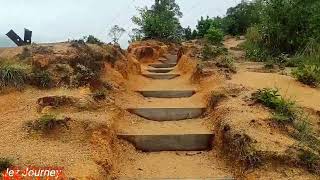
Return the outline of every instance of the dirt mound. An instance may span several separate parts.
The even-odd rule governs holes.
[[[133,54],[137,60],[138,59],[141,62],[151,62],[158,59],[160,57],[164,56],[165,52],[166,54],[168,50],[168,46],[161,42],[150,40],[148,41],[136,42],[130,45],[128,49],[128,53]]]

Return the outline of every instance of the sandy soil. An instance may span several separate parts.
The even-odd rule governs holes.
[[[244,70],[240,70],[233,78],[230,82],[232,83],[239,84],[256,89],[263,88],[278,88],[281,94],[286,97],[294,100],[300,105],[304,107],[311,108],[315,110],[320,111],[320,90],[318,89],[311,88],[297,81],[293,78],[289,76],[272,73],[267,73],[249,72]]]
[[[89,140],[92,131],[100,126],[110,127],[113,118],[116,114],[109,110],[105,110],[92,112],[88,111],[79,111],[64,109],[51,112],[59,116],[68,117],[72,119],[69,130],[65,129],[59,129],[59,131],[44,135],[31,133],[30,135],[25,129],[25,123],[40,116],[37,111],[37,107],[36,102],[38,98],[50,95],[70,95],[85,96],[86,90],[55,89],[47,91],[42,91],[34,89],[28,89],[23,92],[14,92],[1,96],[0,107],[1,116],[0,119],[1,123],[0,140],[0,157],[7,157],[13,159],[16,166],[24,167],[30,165],[43,167],[44,166],[56,166],[65,168],[65,174],[69,177],[76,177],[80,178],[89,177],[96,177],[100,175],[103,169],[95,163],[93,156],[93,147]]]
[[[119,179],[131,179],[135,178],[140,179],[152,179],[177,178],[181,179],[184,178],[188,179],[219,178],[227,178],[233,177],[232,173],[227,167],[222,160],[220,160],[217,154],[212,151],[208,152],[168,152],[150,153],[146,153],[131,151],[133,152],[125,152],[130,154],[126,160],[126,164],[122,164],[119,168],[120,168],[119,175]]]
[[[244,61],[245,59],[245,53],[243,51],[239,50],[239,47],[238,46],[246,40],[238,40],[234,38],[229,38],[227,39],[223,42],[224,46],[228,49],[229,53],[238,61]]]

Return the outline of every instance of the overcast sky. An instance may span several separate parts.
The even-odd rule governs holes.
[[[51,42],[64,41],[70,39],[77,39],[87,35],[91,34],[108,43],[110,40],[107,36],[109,29],[115,24],[122,26],[129,32],[134,26],[131,21],[131,17],[137,13],[136,7],[150,6],[155,0],[0,0],[0,38],[11,29],[17,32],[23,39],[23,28],[27,28],[33,31],[33,41],[38,42]],[[184,27],[190,26],[194,28],[200,16],[204,16],[209,15],[210,17],[224,15],[229,7],[234,6],[242,0],[176,0],[184,14],[181,23]],[[121,45],[125,47],[129,38],[126,33],[120,40]]]

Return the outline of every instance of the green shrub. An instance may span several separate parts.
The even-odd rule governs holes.
[[[264,88],[265,89],[260,89],[255,93],[254,94],[254,99],[255,99],[260,103],[274,110],[276,110],[275,111],[273,119],[274,119],[280,122],[293,122],[295,119],[295,111],[296,107],[295,106],[295,102],[288,100],[284,99],[279,93],[278,89],[274,89]]]
[[[73,80],[72,84],[77,87],[84,86],[90,83],[92,80],[100,78],[98,76],[98,74],[94,73],[95,72],[91,69],[83,65],[78,64],[76,67],[76,73]]]
[[[0,158],[0,176],[1,178],[1,173],[7,169],[8,168],[12,166],[12,160],[11,160],[7,158]]]
[[[70,43],[71,47],[77,48],[77,49],[85,47],[87,47],[86,43],[85,43],[84,39],[80,39],[78,40],[71,40]]]
[[[285,67],[297,67],[301,66],[304,62],[302,61],[304,61],[302,57],[294,56],[296,57],[293,57],[289,58],[285,65]]]
[[[242,45],[245,50],[246,54],[246,57],[254,61],[265,61],[270,58],[269,54],[265,48],[261,45],[262,43],[262,36],[260,31],[258,27],[252,27],[248,29],[245,36],[246,36],[246,40]]]
[[[53,83],[53,80],[50,73],[46,71],[42,70],[35,70],[30,76],[30,84],[40,88],[43,89],[52,87]]]
[[[209,43],[214,44],[221,44],[221,43],[223,39],[224,35],[222,31],[222,30],[219,29],[215,27],[211,27],[207,32],[205,35],[205,37]]]
[[[319,85],[320,81],[320,67],[316,65],[301,65],[301,66],[297,68],[297,69],[293,71],[293,75],[301,82],[307,85],[315,87]]]
[[[249,60],[256,61],[260,62],[265,61],[270,57],[265,49],[256,44],[254,44],[248,41],[247,41],[243,44],[245,50],[246,56]]]
[[[308,117],[306,117],[302,114],[298,121],[295,121],[294,126],[294,127],[298,132],[298,138],[302,141],[308,140],[309,137],[311,133],[311,129],[312,129],[309,122],[307,122]]]
[[[318,174],[320,173],[320,159],[319,155],[316,154],[308,150],[303,150],[299,155],[299,159],[300,159],[303,165],[307,166],[308,169],[312,172],[314,172]]]
[[[268,62],[267,60],[264,66],[265,69],[274,69],[275,68],[275,64],[274,61],[270,60]]]
[[[258,100],[258,102],[259,102],[270,108],[275,109],[276,109],[278,103],[277,103],[280,96],[279,91],[277,89],[273,89],[265,88],[263,89],[258,89],[258,91],[254,94],[254,98]]]
[[[14,87],[19,89],[23,88],[26,84],[27,80],[27,72],[26,74],[27,69],[20,65],[16,64],[4,64],[0,65],[0,88],[9,87]]]
[[[223,56],[216,64],[217,67],[229,69],[231,72],[236,73],[236,67],[234,63],[234,58],[231,56]]]
[[[202,54],[203,60],[209,60],[215,58],[220,55],[225,54],[227,53],[227,49],[223,47],[211,45],[209,44],[205,44],[202,50]]]
[[[87,36],[89,37],[85,37],[86,41],[86,43],[92,44],[103,45],[103,42],[102,42],[97,38],[92,35]]]
[[[67,123],[71,120],[70,118],[58,119],[55,115],[51,114],[47,114],[43,115],[34,121],[30,122],[27,123],[27,127],[29,131],[32,130],[37,131],[48,132],[57,128],[58,127],[63,126],[67,128],[68,129],[69,127]]]

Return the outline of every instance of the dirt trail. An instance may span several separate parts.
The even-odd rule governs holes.
[[[239,72],[233,77],[233,79],[229,82],[237,84],[241,84],[245,86],[257,89],[260,88],[278,88],[281,94],[286,97],[290,99],[294,100],[300,105],[304,107],[313,109],[320,112],[320,108],[319,104],[320,100],[320,93],[319,89],[314,89],[302,84],[294,79],[294,78],[286,75],[282,75],[273,73],[247,72],[250,67],[244,68],[240,68]]]
[[[192,179],[209,178],[233,177],[232,171],[228,169],[223,160],[219,158],[215,151],[209,148],[204,151],[174,151],[146,152],[139,151],[129,143],[128,148],[123,152],[124,158],[120,164],[115,168],[120,179],[125,178],[188,178]],[[182,76],[168,80],[158,80],[147,78],[142,75],[132,77],[128,85],[132,91],[119,96],[115,103],[124,108],[162,108],[201,108],[206,106],[204,98],[204,93],[200,91],[198,87],[190,82],[190,74],[181,74],[175,66],[175,69],[168,73],[178,73]],[[124,112],[118,121],[117,130],[118,134],[132,134],[138,136],[146,135],[151,136],[156,135],[161,137],[165,136],[178,135],[182,136],[190,134],[213,134],[214,127],[210,123],[207,118],[201,118],[187,119],[179,121],[157,121],[149,120],[128,112]],[[147,98],[136,92],[135,91],[149,90],[163,91],[172,90],[196,90],[196,94],[190,97],[184,98]],[[142,65],[143,73],[148,73],[147,69],[151,68],[146,65]],[[179,143],[187,140],[180,137]],[[151,139],[147,140],[144,141],[152,141]],[[167,141],[162,139],[161,141]]]
[[[172,178],[179,179],[184,179],[182,178],[191,179],[202,179],[216,177],[221,177],[219,178],[228,177],[232,177],[232,173],[228,169],[222,160],[220,160],[214,152],[186,152],[181,151],[177,152],[166,152],[144,153],[133,152],[128,160],[127,158],[127,163],[121,166],[120,175],[124,180],[126,176],[130,179],[133,177],[140,179],[144,178],[149,179],[161,179],[159,178],[168,179]]]

